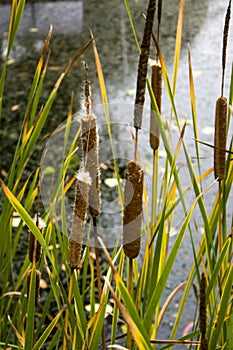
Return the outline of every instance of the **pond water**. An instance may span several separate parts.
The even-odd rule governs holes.
[[[58,77],[74,54],[89,38],[89,28],[93,31],[101,60],[108,96],[113,133],[118,158],[125,160],[132,158],[132,143],[128,124],[132,124],[138,57],[137,50],[130,26],[123,0],[59,1],[55,3],[27,3],[21,26],[9,61],[0,133],[1,161],[1,171],[7,171],[11,163],[21,124],[33,75],[44,39],[51,23],[54,29],[51,45],[51,57],[41,103],[42,104]],[[213,144],[214,111],[216,98],[220,95],[221,81],[221,63],[222,33],[226,8],[228,1],[219,1],[187,0],[185,6],[183,37],[175,102],[180,119],[191,121],[191,113],[189,93],[187,42],[190,43],[195,84],[196,100],[200,139]],[[65,120],[69,107],[71,92],[74,91],[74,112],[79,111],[82,102],[84,73],[82,62],[79,62],[65,80],[45,127],[44,133],[54,130]],[[176,27],[179,1],[167,0],[165,4],[161,26],[160,43],[170,79],[172,80]],[[190,253],[191,249],[190,238],[186,236],[177,261],[167,287],[167,296],[176,285],[187,277],[192,261]],[[152,157],[148,142],[149,98],[147,98],[142,131],[139,132],[139,152],[145,168],[148,194],[151,188]],[[92,50],[90,48],[83,58],[88,63],[90,79],[94,96],[94,110],[103,131],[105,122]],[[145,1],[134,0],[130,1],[134,23],[139,40],[141,39],[144,23],[141,13],[146,11]],[[164,338],[169,337],[171,327],[178,307],[181,294],[177,294],[164,319],[159,337]],[[5,54],[10,7],[4,3],[0,8],[1,56]],[[229,96],[229,85],[233,53],[233,40],[229,39],[225,84],[225,95]],[[213,151],[205,146],[200,146],[202,172],[212,167]],[[178,336],[186,324],[192,321],[195,308],[194,296],[190,296],[190,301],[181,323]],[[195,159],[192,125],[187,124],[185,140],[191,154]],[[114,219],[116,213],[111,208],[115,207],[117,200],[117,193],[114,198],[105,201],[105,216]],[[170,103],[164,87],[162,110],[164,118],[170,118]],[[216,185],[206,196],[207,209],[210,210],[217,189]],[[175,147],[178,136],[177,127],[172,124],[170,133],[172,146]],[[42,143],[37,156],[32,158],[30,166],[38,166],[45,144]],[[183,165],[181,172],[182,184],[185,188],[190,182],[187,170]],[[190,193],[187,203],[187,208],[194,201],[194,194]],[[151,60],[155,59],[155,50],[152,45]],[[200,216],[197,210],[195,217],[200,226]],[[184,161],[184,157],[181,153],[179,161],[181,165]],[[208,178],[204,186],[212,182],[213,178]],[[104,162],[107,156],[103,150],[102,157]],[[228,38],[232,38],[232,23]],[[161,169],[165,161],[161,157]],[[233,210],[229,209],[229,221]],[[202,237],[199,231],[197,241]],[[232,135],[232,122],[229,135]],[[180,224],[180,217],[176,224]]]

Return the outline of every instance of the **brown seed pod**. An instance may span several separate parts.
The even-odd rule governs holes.
[[[29,249],[28,247],[29,259],[31,263],[32,263],[35,258],[35,262],[38,262],[40,260],[41,254],[41,246],[39,242],[37,240],[32,232],[30,230],[29,243]]]
[[[162,70],[160,64],[156,64],[152,66],[152,76],[151,80],[152,88],[155,98],[159,111],[160,113],[161,111],[162,90]],[[159,146],[159,129],[154,114],[156,113],[151,106],[150,123],[150,145],[153,150],[157,150]]]
[[[89,197],[88,201],[89,207],[89,211],[92,217],[97,217],[100,213],[100,176],[99,167],[98,144],[98,134],[96,122],[96,118],[92,115],[88,115],[81,118],[81,124],[83,156],[84,167],[86,171],[88,171],[92,181],[91,187],[89,193]]]
[[[36,277],[35,294],[35,305],[37,306],[39,304],[40,296],[40,282],[41,274],[39,270],[36,270]],[[32,270],[29,270],[27,276],[27,298],[29,298],[30,288],[30,284],[32,272]]]
[[[137,162],[132,160],[127,164],[125,178],[126,182],[124,192],[124,201],[123,224],[123,248],[126,256],[131,259],[137,257],[140,251],[140,245],[141,227],[142,217],[143,195],[143,191],[144,173],[143,168],[141,164]]]
[[[227,122],[227,99],[222,96],[217,99],[216,103],[215,122],[215,126],[214,147],[215,145],[214,152],[214,169],[215,179],[219,178],[220,182],[225,176],[226,168],[225,170],[226,157],[225,153],[226,147],[226,138],[227,130],[226,132]]]
[[[77,176],[76,188],[76,192],[73,212],[71,232],[69,240],[68,259],[68,264],[72,270],[79,267],[82,247],[83,238],[85,227],[86,217],[86,213],[88,202],[88,197],[91,180],[89,174],[86,172],[80,171]]]

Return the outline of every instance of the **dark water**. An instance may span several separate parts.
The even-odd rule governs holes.
[[[123,0],[83,1],[68,1],[52,3],[28,3],[9,62],[3,106],[3,114],[1,122],[0,141],[1,153],[0,170],[7,171],[10,166],[16,145],[31,84],[39,55],[50,24],[53,23],[54,30],[51,45],[51,56],[40,105],[44,103],[55,82],[77,50],[89,39],[89,28],[93,31],[101,60],[110,106],[112,124],[117,122],[117,127],[113,129],[114,139],[118,141],[118,158],[127,159],[131,157],[132,145],[121,140],[127,137],[124,133],[127,123],[132,123],[132,106],[134,102],[134,92],[136,81],[138,54]],[[180,118],[191,120],[189,93],[187,51],[187,42],[190,41],[194,75],[200,139],[213,144],[213,130],[215,101],[220,92],[222,32],[227,1],[218,1],[188,0],[185,4],[185,12],[181,55],[176,95],[176,106]],[[72,91],[74,91],[74,112],[79,111],[82,102],[84,73],[82,59],[89,64],[89,77],[95,98],[96,113],[104,114],[102,106],[92,48],[89,48],[81,60],[75,66],[64,81],[45,127],[44,134],[55,129],[67,116]],[[170,79],[172,80],[173,62],[177,18],[179,1],[167,0],[164,4],[163,16],[161,26],[160,44],[165,59]],[[165,298],[178,283],[185,280],[192,262],[190,240],[187,235],[181,248],[178,261],[167,285]],[[148,145],[148,118],[145,117],[142,131],[140,135],[141,155],[146,172],[148,190],[150,194],[151,164],[151,152]],[[162,339],[169,336],[182,293],[178,293],[166,314],[159,335]],[[142,36],[144,21],[141,14],[146,11],[146,1],[130,1],[134,23],[139,40]],[[10,5],[0,5],[1,52],[3,58],[6,46],[6,34],[10,9]],[[186,324],[192,321],[195,308],[195,301],[192,292],[179,331],[179,335]],[[233,54],[232,40],[230,38],[226,72],[225,96],[229,95],[229,80]],[[204,147],[200,147],[201,155],[204,159],[202,166],[202,171],[209,169],[212,165],[212,151]],[[191,154],[195,156],[192,138],[192,126],[188,125],[185,138]],[[163,113],[165,117],[170,115],[170,107],[168,98],[164,88],[163,105]],[[36,157],[33,156],[30,166],[38,166],[45,143],[41,143]],[[206,204],[209,211],[216,191],[216,186],[206,197]],[[184,165],[182,181],[184,187],[190,183],[187,170]],[[178,135],[175,125],[171,130],[172,145],[175,147]],[[117,193],[114,198],[105,206],[115,206]],[[188,208],[195,196],[192,192],[187,201]],[[152,45],[151,59],[155,59],[155,50]],[[198,221],[200,217],[198,210],[194,218]],[[228,37],[232,38],[232,26]],[[181,153],[180,163],[185,161]],[[145,104],[149,108],[149,98]],[[199,231],[197,241],[202,236]],[[163,164],[163,158],[161,158],[161,169]],[[230,219],[232,208],[229,212]]]

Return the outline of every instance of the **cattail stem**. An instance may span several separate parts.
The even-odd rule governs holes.
[[[101,301],[102,292],[101,277],[100,260],[98,244],[98,240],[97,223],[97,218],[95,217],[92,218],[93,222],[94,239],[95,247],[96,263],[97,281],[98,290],[99,304]],[[105,350],[107,349],[106,344],[106,339],[104,327],[102,329],[102,346],[103,350]]]
[[[222,208],[223,210],[222,204],[223,206],[222,197],[222,190],[221,181],[219,181],[219,184],[218,197],[219,195],[218,202],[219,207],[218,212],[218,239],[219,255],[222,251],[223,243],[222,224]],[[222,267],[220,270],[220,280],[222,277]]]
[[[128,284],[128,290],[131,297],[132,297],[133,291],[133,260],[131,257],[129,260],[129,267]],[[132,337],[129,327],[128,325],[127,336],[127,346],[130,350],[131,349]]]
[[[126,256],[131,259],[136,258],[140,251],[140,243],[141,229],[142,215],[143,193],[144,172],[141,164],[136,161],[131,161],[127,164],[125,178],[126,179],[124,195],[124,201],[123,224],[123,248]]]
[[[63,345],[63,350],[66,350],[67,348],[68,331],[69,321],[69,311],[67,307],[66,311],[65,322],[64,332]],[[73,286],[74,272],[75,271],[71,270],[69,286],[68,297],[68,301],[70,305],[71,303],[73,290]]]
[[[153,150],[153,167],[152,186],[152,194],[151,213],[151,240],[152,240],[154,233],[154,228],[156,213],[156,204],[157,192],[158,180],[157,182],[158,176],[158,172],[157,151],[155,150]]]

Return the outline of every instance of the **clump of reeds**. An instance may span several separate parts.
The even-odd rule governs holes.
[[[124,199],[123,226],[123,248],[126,256],[131,259],[136,258],[140,251],[141,231],[142,214],[143,196],[144,170],[142,166],[139,162],[132,160],[127,164],[125,176],[126,184],[125,182]]]
[[[83,238],[85,227],[87,206],[88,204],[88,199],[89,191],[91,183],[91,179],[88,172],[80,170],[77,175],[76,188],[76,192],[75,197],[73,214],[71,232],[69,240],[68,260],[68,264],[72,270],[80,267],[80,259],[81,255]]]

